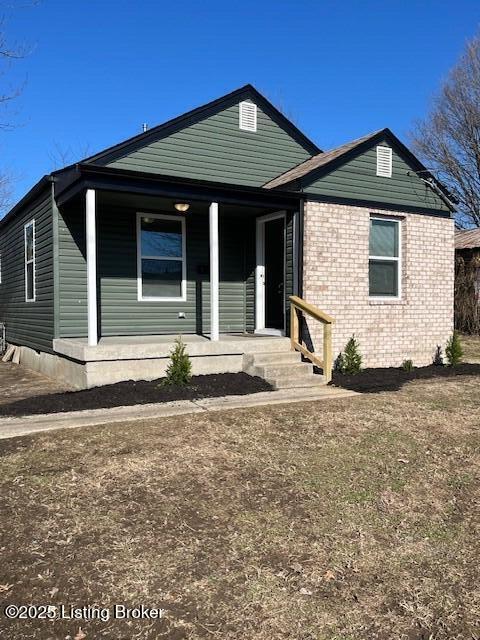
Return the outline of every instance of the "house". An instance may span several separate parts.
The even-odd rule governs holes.
[[[432,361],[437,345],[444,345],[453,329],[454,228],[449,194],[389,129],[383,129],[325,153],[250,84],[64,169],[45,175],[0,222],[0,321],[5,324],[8,344],[18,345],[17,355],[24,364],[82,388],[130,378],[150,378],[162,375],[174,336],[184,335],[196,372],[249,370],[266,376],[273,367],[284,383],[307,384],[307,365],[290,352],[289,331],[302,333],[291,343],[318,364],[322,358],[327,380],[333,359],[355,333],[367,366],[397,366],[408,357],[421,366]]]
[[[456,256],[455,281],[455,325],[458,330],[468,333],[480,333],[480,228],[464,230],[456,230],[455,235],[455,252]]]

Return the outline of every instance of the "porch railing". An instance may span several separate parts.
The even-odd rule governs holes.
[[[291,349],[299,351],[316,366],[322,369],[324,377],[327,383],[331,381],[332,375],[333,364],[332,341],[332,325],[335,321],[333,318],[315,306],[305,301],[297,296],[290,296],[291,310],[290,335],[291,343]],[[302,342],[300,336],[300,318],[298,314],[302,312],[323,324],[323,360],[308,350]]]

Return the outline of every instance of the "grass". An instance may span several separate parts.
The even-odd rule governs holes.
[[[0,614],[0,629],[8,638],[89,638],[301,640],[475,640],[480,638],[480,591],[478,583],[480,516],[480,445],[478,377],[410,382],[397,392],[299,405],[288,405],[48,433],[0,442],[0,605],[34,603],[110,606],[114,603],[163,607],[167,612],[162,621],[8,621]]]
[[[470,335],[462,335],[461,337],[462,347],[464,351],[464,361],[480,361],[480,336]]]

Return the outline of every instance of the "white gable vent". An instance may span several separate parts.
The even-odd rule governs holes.
[[[392,177],[392,150],[390,147],[382,146],[376,146],[377,158],[377,164],[376,175],[383,177]]]
[[[239,128],[242,130],[255,132],[257,129],[257,108],[255,104],[251,102],[244,102],[239,103]]]

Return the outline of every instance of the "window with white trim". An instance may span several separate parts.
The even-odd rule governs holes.
[[[399,220],[371,217],[370,222],[369,253],[369,295],[373,298],[399,298],[401,282],[401,250],[400,237],[401,229]]]
[[[392,148],[385,146],[377,146],[376,149],[377,158],[377,162],[376,175],[382,177],[392,177]]]
[[[240,103],[239,104],[239,128],[246,131],[257,132],[257,107],[254,103],[245,101]]]
[[[24,226],[24,249],[25,271],[25,302],[35,302],[36,296],[36,285],[35,280],[36,276],[35,261],[35,220],[32,220]]]
[[[186,266],[185,243],[185,219],[177,216],[171,216],[159,214],[138,213],[137,218],[138,293],[138,299],[146,301],[150,300],[179,301],[186,299]]]

